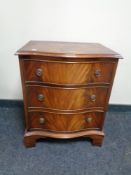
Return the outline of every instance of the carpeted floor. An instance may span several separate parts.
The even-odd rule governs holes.
[[[96,147],[92,146],[90,142],[85,139],[67,140],[64,141],[60,140],[45,140],[38,142],[35,148],[31,148],[29,149],[25,148],[22,142],[24,129],[23,114],[23,109],[19,107],[15,108],[6,108],[2,107],[4,108],[0,108],[0,175],[130,175],[131,173],[131,112],[109,112],[106,119],[104,128],[106,135],[103,146],[101,147]]]

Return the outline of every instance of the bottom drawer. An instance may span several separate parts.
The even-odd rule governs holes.
[[[82,130],[93,129],[101,129],[103,124],[104,118],[104,113],[102,112],[93,112],[81,114],[61,114],[42,112],[29,112],[29,116],[28,129],[31,130],[37,130],[39,129],[51,131],[68,132],[78,131]]]

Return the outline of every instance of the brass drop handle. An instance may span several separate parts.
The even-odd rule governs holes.
[[[96,101],[96,94],[95,96],[94,94],[90,96],[91,101],[94,102]]]
[[[99,69],[98,68],[95,72],[95,76],[98,77],[102,76],[101,75],[101,70]]]
[[[44,124],[45,122],[45,120],[42,116],[39,120],[40,125],[41,124]]]
[[[43,70],[41,68],[37,68],[39,69],[36,69],[36,74],[38,77],[42,76]]]
[[[91,123],[92,122],[92,118],[91,117],[87,117],[89,118],[86,118],[86,122]]]
[[[38,94],[38,99],[39,101],[43,101],[44,97],[44,95],[42,94]]]

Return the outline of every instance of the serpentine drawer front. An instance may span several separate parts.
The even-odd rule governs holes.
[[[26,82],[35,83],[44,82],[48,83],[61,84],[82,84],[101,83],[110,83],[112,77],[111,75],[113,72],[113,68],[115,67],[114,63],[110,62],[93,61],[85,63],[68,63],[44,62],[39,57],[36,61],[36,59],[33,61],[25,60],[24,63],[24,70],[25,80]],[[63,79],[60,77],[64,77]]]
[[[50,87],[36,86],[32,85],[26,87],[27,95],[27,103],[29,107],[39,107],[56,109],[65,110],[72,110],[83,109],[91,107],[103,107],[104,109],[104,103],[105,105],[108,89],[107,87],[100,86],[100,87],[72,88],[66,88]],[[68,98],[68,104],[67,102],[66,98],[67,100]]]
[[[64,139],[68,138],[85,137],[91,138],[94,145],[101,145],[104,137],[104,133],[102,130],[106,112],[115,74],[119,58],[123,58],[119,54],[107,48],[100,44],[94,43],[80,43],[45,41],[29,41],[23,48],[19,49],[16,53],[19,57],[21,76],[23,91],[25,114],[25,121],[26,125],[24,139],[25,146],[30,147],[35,146],[35,144],[38,139],[47,137]]]
[[[101,129],[104,118],[104,114],[100,112],[96,112],[80,114],[62,114],[50,113],[44,112],[46,113],[40,112],[29,112],[29,129],[32,130],[42,129],[44,130],[64,132],[80,131],[81,130],[92,129],[99,130]]]

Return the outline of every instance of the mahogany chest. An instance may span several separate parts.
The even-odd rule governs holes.
[[[21,75],[23,91],[25,114],[26,127],[25,129],[24,142],[25,146],[30,147],[35,146],[35,144],[38,139],[47,137],[65,139],[80,137],[89,137],[94,145],[101,145],[104,137],[104,133],[102,130],[108,105],[109,98],[110,96],[114,78],[118,61],[121,56],[117,53],[107,48],[100,44],[94,43],[86,43],[43,41],[30,41],[22,48],[16,52],[19,57]]]

